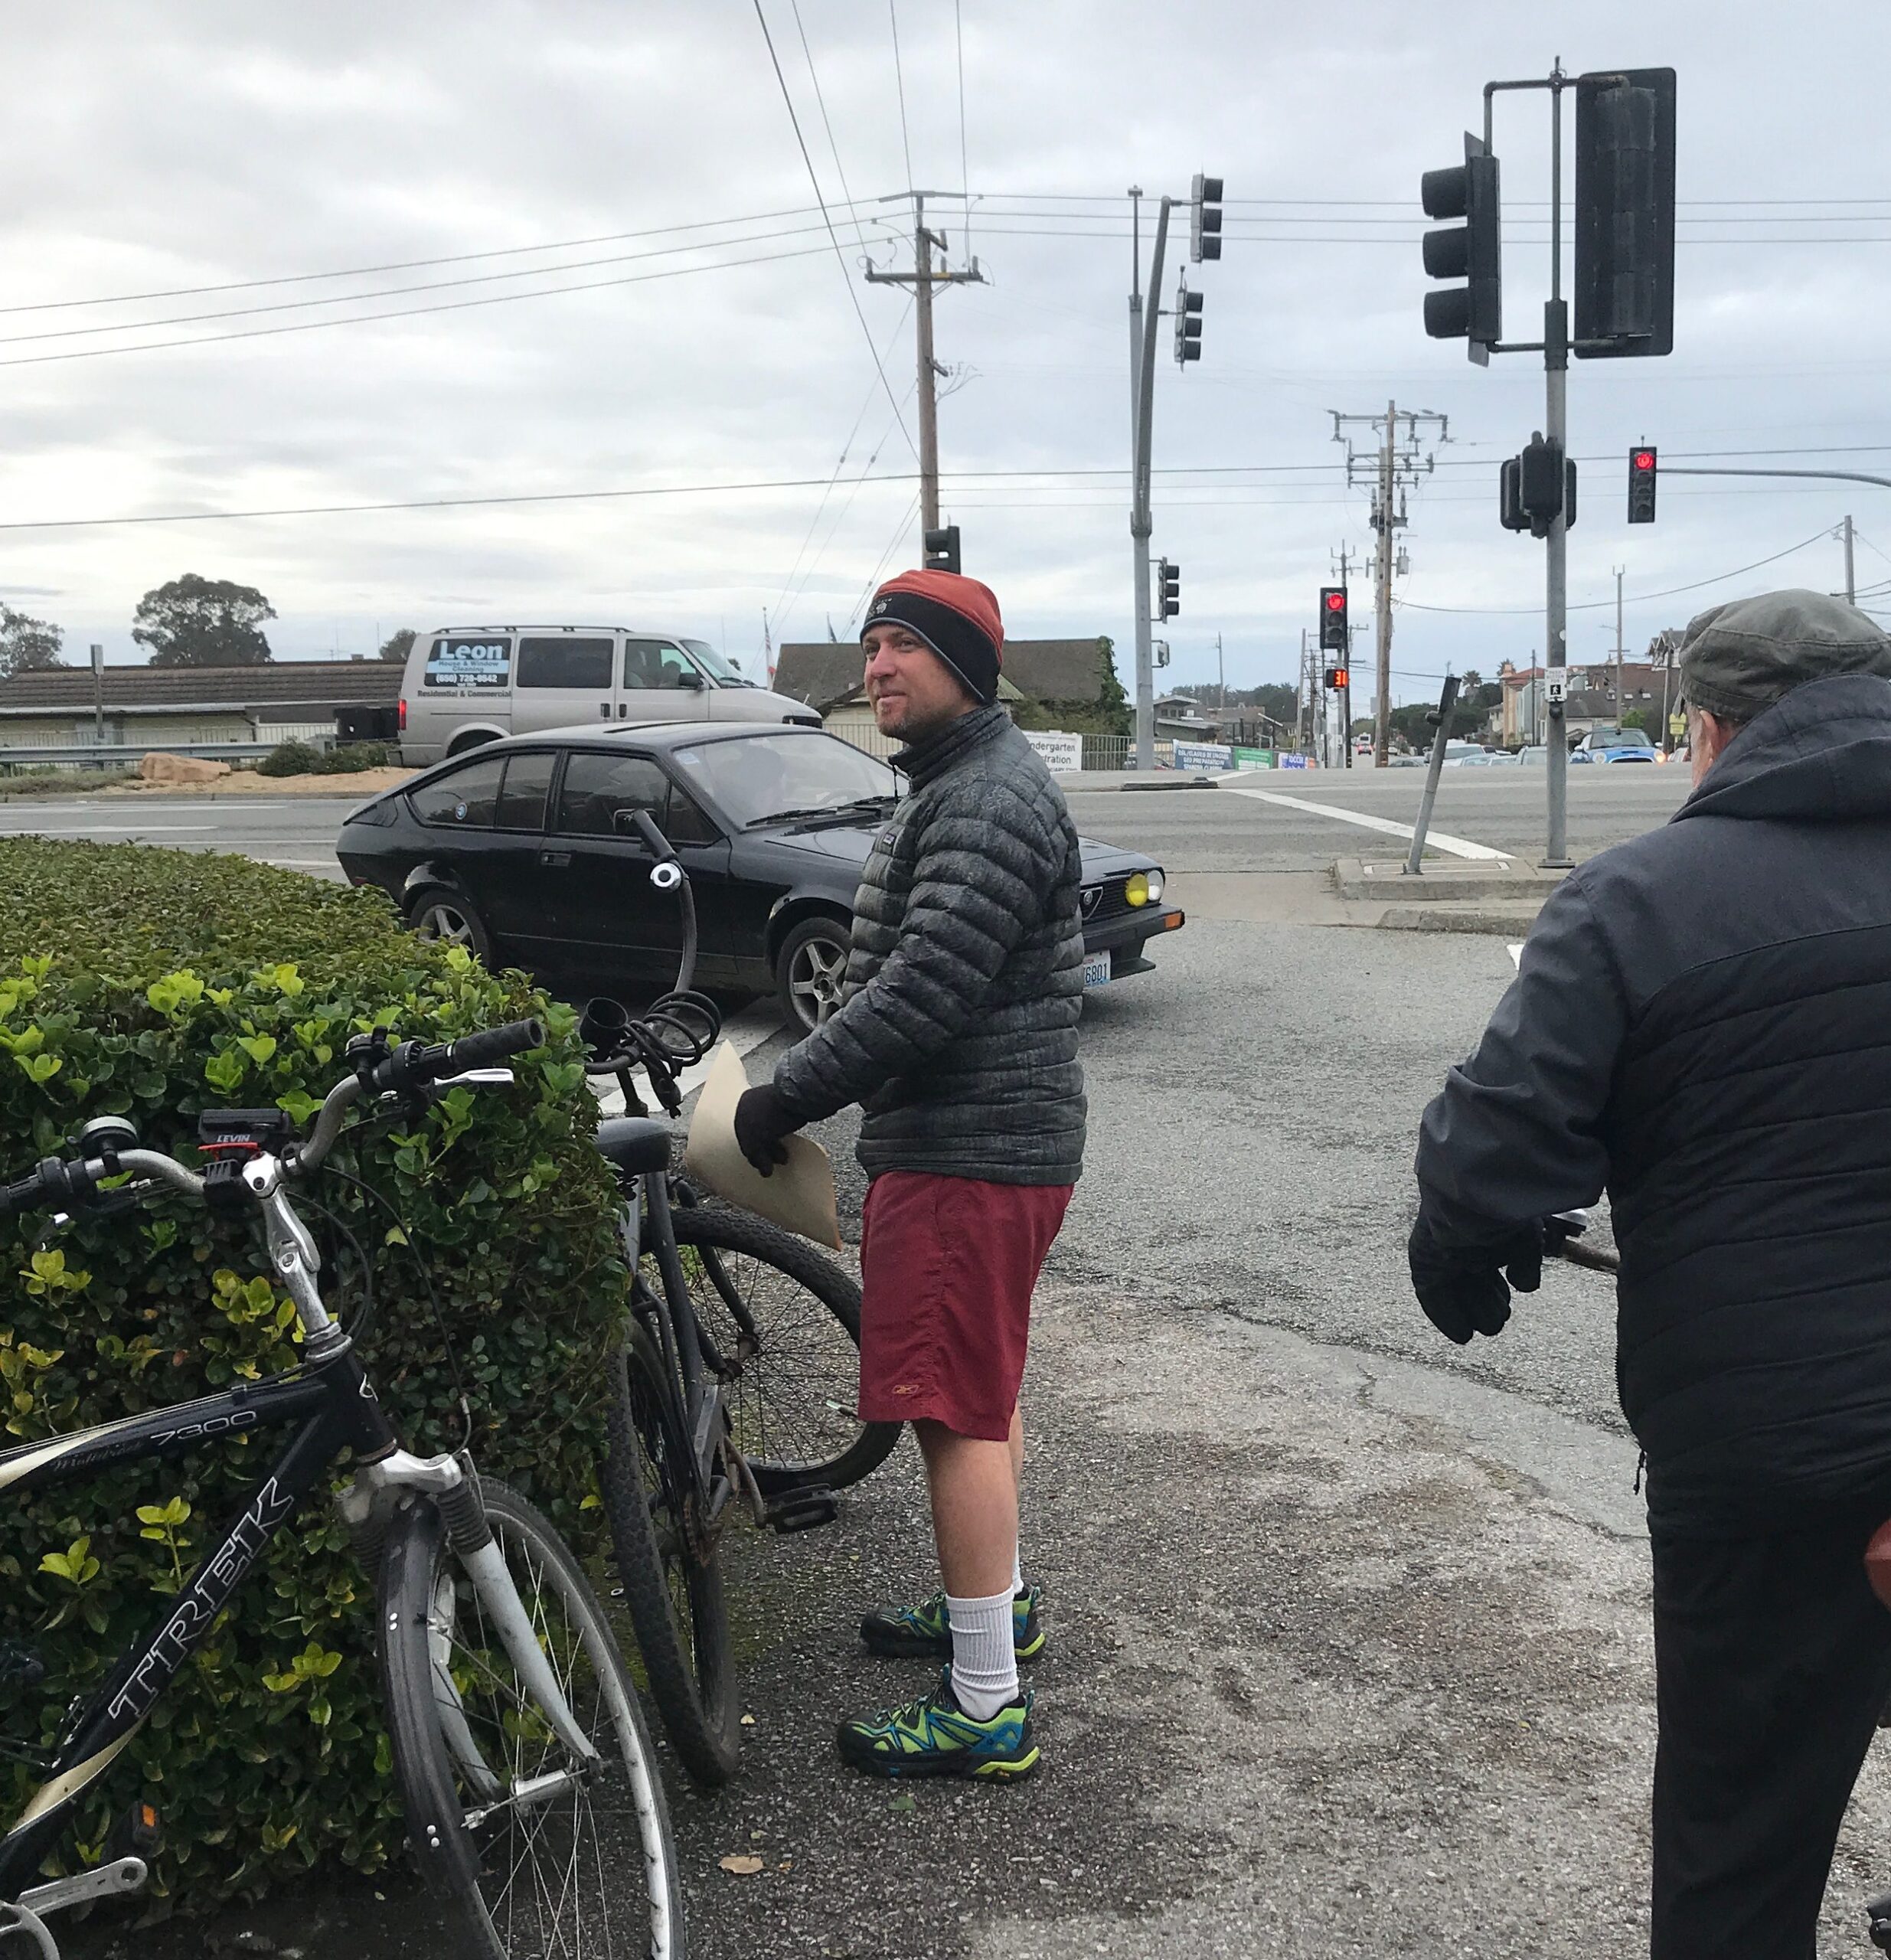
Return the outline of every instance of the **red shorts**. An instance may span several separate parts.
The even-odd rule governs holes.
[[[936,1420],[959,1435],[1001,1442],[1008,1436],[1025,1367],[1031,1292],[1072,1195],[1073,1187],[1017,1185],[896,1170],[878,1175],[870,1184],[863,1216],[860,1416],[868,1422]]]

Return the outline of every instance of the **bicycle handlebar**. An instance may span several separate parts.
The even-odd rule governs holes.
[[[638,806],[629,811],[629,814],[641,838],[659,863],[674,861],[677,855],[673,845],[663,833],[648,809]]]
[[[472,1071],[544,1044],[546,1033],[541,1021],[528,1018],[436,1045],[407,1042],[341,1080],[330,1090],[305,1138],[285,1153],[285,1167],[292,1174],[318,1168],[339,1135],[346,1112],[364,1094],[397,1094]],[[54,1207],[77,1207],[94,1197],[100,1178],[126,1173],[156,1178],[195,1198],[204,1196],[204,1178],[165,1154],[136,1147],[64,1161],[49,1156],[26,1177],[0,1187],[0,1217]]]

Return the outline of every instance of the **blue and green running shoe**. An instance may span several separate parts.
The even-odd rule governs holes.
[[[994,1782],[1028,1777],[1039,1766],[1040,1753],[1034,1740],[1030,1720],[1032,1696],[1028,1691],[986,1720],[976,1720],[961,1709],[954,1694],[949,1666],[933,1693],[900,1707],[838,1726],[836,1739],[844,1762],[867,1773],[889,1777],[956,1775]]]
[[[942,1591],[914,1606],[882,1608],[862,1617],[861,1635],[869,1651],[889,1658],[934,1658],[949,1661],[952,1649],[946,1594]],[[1013,1599],[1014,1652],[1020,1662],[1035,1658],[1044,1648],[1045,1638],[1039,1619],[1040,1593],[1036,1586],[1028,1586]]]

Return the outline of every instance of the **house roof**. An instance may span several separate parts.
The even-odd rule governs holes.
[[[1003,652],[1002,675],[1024,696],[1040,701],[1093,701],[1099,692],[1098,639],[1007,640]],[[772,685],[776,691],[799,700],[823,712],[850,695],[860,685],[863,662],[860,646],[853,642],[785,643],[779,648]]]
[[[106,666],[100,682],[106,709],[232,713],[304,708],[325,712],[340,704],[392,704],[400,696],[404,669],[402,663],[375,661],[274,662],[259,666],[216,668],[153,668],[147,665]],[[98,697],[91,669],[89,665],[34,672],[0,680],[0,716],[90,710]]]

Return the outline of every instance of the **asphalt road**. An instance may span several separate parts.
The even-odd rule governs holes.
[[[1264,773],[1231,789],[1079,792],[1070,797],[1073,816],[1085,835],[1150,851],[1171,871],[1323,871],[1339,856],[1402,856],[1403,841],[1330,812],[1349,812],[1409,825],[1416,818],[1425,776],[1414,770]],[[0,802],[0,833],[144,841],[187,849],[231,851],[316,875],[339,877],[333,846],[341,822],[358,798],[315,796],[224,798],[144,796]],[[1544,844],[1543,782],[1538,771],[1451,769],[1442,776],[1432,828],[1532,861]],[[1678,766],[1590,767],[1569,771],[1569,840],[1579,858],[1664,821],[1687,792],[1687,772]]]
[[[1033,1670],[1046,1767],[1024,1788],[890,1787],[844,1772],[831,1748],[836,1718],[923,1689],[925,1668],[870,1661],[853,1632],[864,1606],[932,1587],[923,1483],[910,1446],[849,1497],[838,1526],[782,1540],[739,1531],[725,1547],[749,1713],[739,1778],[713,1797],[668,1778],[696,1960],[1047,1960],[1523,1954],[1622,1960],[1646,1952],[1647,1795],[1654,1736],[1646,1547],[1631,1442],[1615,1407],[1608,1282],[1554,1266],[1501,1338],[1458,1350],[1435,1337],[1410,1299],[1403,1259],[1417,1117],[1447,1067],[1471,1045],[1513,971],[1501,939],[1197,920],[1157,948],[1157,969],[1088,996],[1080,1039],[1092,1105],[1086,1173],[1040,1288],[1027,1387],[1026,1568],[1046,1586],[1050,1648]],[[1313,870],[1359,845],[1344,821],[1218,790],[1084,795],[1079,827],[1155,852],[1173,871]],[[404,1880],[336,1883],[219,1920],[215,1940],[250,1931],[307,1960],[434,1960]],[[1821,1950],[1862,1951],[1860,1902],[1891,1879],[1891,1774],[1871,1762],[1843,1838]],[[1664,820],[1683,790],[1678,770],[1572,777],[1572,836],[1579,852]],[[1447,785],[1439,822],[1494,848],[1532,847],[1540,785],[1482,776]],[[1269,779],[1282,793],[1398,819],[1416,807],[1413,772],[1372,780]],[[857,1237],[861,1184],[847,1112],[816,1129],[834,1159],[846,1236]],[[83,1941],[77,1950],[174,1960],[202,1950],[195,1929]],[[220,845],[299,854],[270,818],[231,808]],[[732,1851],[763,1855],[752,1877],[721,1870]],[[784,1044],[779,1034],[750,1055],[753,1080]]]

